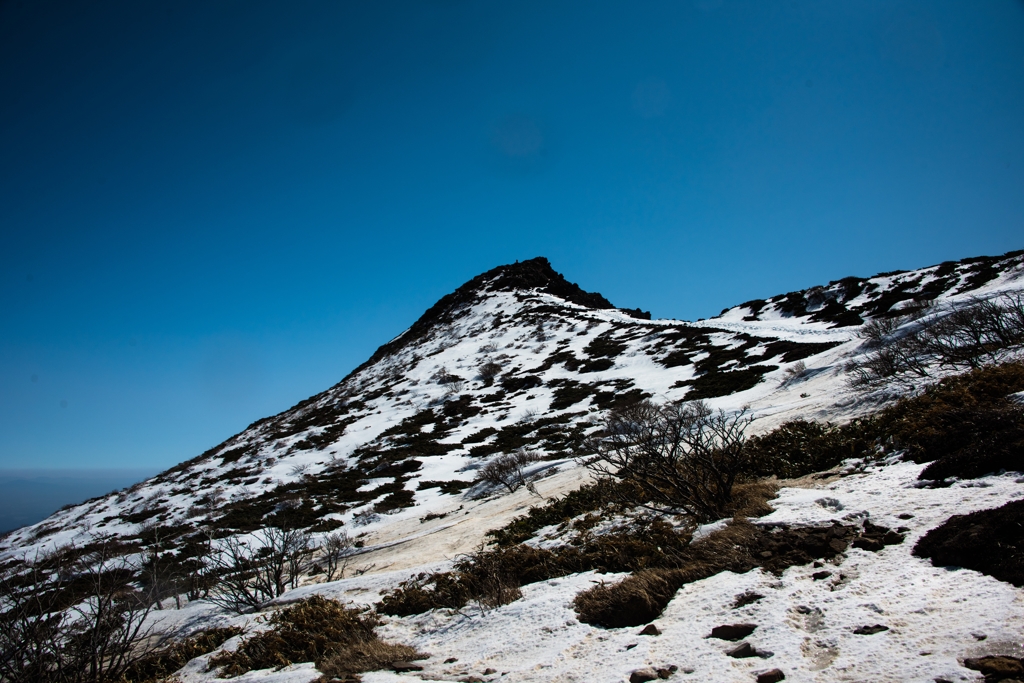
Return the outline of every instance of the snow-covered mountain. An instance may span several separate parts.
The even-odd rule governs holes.
[[[892,394],[851,386],[845,367],[866,351],[861,327],[880,318],[1024,289],[1024,251],[866,278],[846,278],[821,286],[742,304],[703,321],[653,320],[641,310],[621,309],[567,281],[542,258],[494,268],[447,295],[339,383],[276,416],[261,419],[215,448],[128,489],[65,508],[40,523],[12,532],[0,541],[0,565],[71,542],[83,546],[100,536],[117,538],[127,549],[140,548],[158,531],[164,548],[184,547],[203,534],[243,537],[270,525],[297,528],[319,534],[342,528],[358,541],[354,578],[297,588],[290,599],[317,592],[368,605],[410,574],[442,568],[487,540],[485,534],[539,503],[578,488],[589,476],[572,458],[578,446],[611,409],[647,397],[660,402],[700,398],[727,412],[750,410],[755,434],[796,418],[839,421],[868,412]],[[809,579],[815,568],[797,567],[783,575],[723,573],[685,587],[662,616],[677,627],[658,639],[638,639],[634,630],[604,631],[572,619],[572,596],[600,579],[590,572],[524,587],[524,599],[477,617],[430,614],[390,621],[384,631],[435,654],[432,677],[451,681],[495,667],[511,680],[622,680],[630,671],[665,660],[697,672],[702,680],[750,680],[764,661],[735,660],[721,670],[721,648],[703,637],[721,619],[762,619],[777,624],[776,661],[804,661],[791,680],[931,680],[940,669],[948,681],[963,675],[927,657],[965,633],[1004,634],[1024,627],[1024,594],[987,576],[960,585],[972,607],[966,612],[947,594],[959,580],[926,565],[910,567],[896,549],[868,557],[852,554],[840,576],[864,578],[856,591],[839,592],[839,584]],[[939,505],[967,512],[1021,496],[1021,486],[1006,476],[972,487],[931,490],[912,486],[921,466],[902,463],[820,483],[831,491],[785,487],[767,520],[808,526],[871,516],[916,535],[942,520]],[[478,480],[479,471],[491,458],[526,447],[540,456],[527,473],[537,477],[534,487],[499,496]],[[831,600],[833,620],[844,627],[893,611],[906,636],[904,643],[839,637],[821,614]],[[733,596],[771,584],[774,592],[765,600],[731,614]],[[260,675],[259,680],[310,681],[317,673],[305,665]],[[910,648],[917,660],[896,670],[883,659],[858,667],[852,663]],[[182,680],[204,680],[212,675],[197,663],[181,673]],[[364,681],[421,680],[397,673],[371,673]],[[959,622],[946,629],[935,625],[939,607]],[[196,607],[189,618],[222,619],[214,609]],[[441,653],[462,663],[440,667]]]
[[[40,523],[17,530],[0,541],[1,558],[89,538],[99,533],[131,540],[159,525],[167,543],[203,527],[245,533],[276,522],[322,531],[343,526],[363,533],[365,545],[394,542],[393,526],[412,519],[418,532],[432,528],[417,521],[425,516],[443,514],[466,503],[461,494],[489,456],[526,446],[544,455],[544,467],[568,469],[575,444],[598,423],[605,411],[643,396],[662,401],[703,398],[728,411],[748,406],[758,418],[753,428],[763,431],[791,417],[840,419],[865,408],[865,397],[845,387],[841,366],[862,345],[857,332],[866,320],[923,305],[1024,288],[1024,254],[1016,252],[999,257],[972,258],[917,270],[835,281],[828,285],[741,304],[705,321],[652,320],[640,310],[617,309],[603,297],[566,281],[543,257],[496,268],[476,277],[436,303],[421,318],[336,385],[278,415],[260,420],[216,447],[134,487],[63,509]],[[788,381],[797,362],[803,370],[796,381]]]

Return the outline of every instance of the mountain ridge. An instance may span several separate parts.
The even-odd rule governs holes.
[[[123,492],[75,505],[33,526],[18,530],[0,541],[0,554],[68,542],[99,529],[127,538],[141,538],[153,524],[169,525],[187,536],[211,524],[225,532],[242,532],[285,518],[317,532],[377,519],[360,527],[366,534],[419,507],[437,462],[459,462],[446,477],[469,486],[482,463],[495,454],[522,447],[536,448],[549,462],[571,458],[574,448],[610,408],[646,397],[668,400],[703,398],[725,407],[752,404],[759,413],[758,427],[807,411],[813,400],[780,397],[790,367],[805,362],[807,386],[836,373],[859,342],[850,315],[862,320],[913,309],[945,296],[965,297],[1018,282],[1024,251],[994,257],[978,257],[870,278],[845,278],[823,286],[738,305],[707,321],[649,320],[613,306],[607,299],[567,281],[542,257],[494,268],[472,279],[431,306],[416,322],[333,386],[276,415],[265,417],[209,450]],[[450,505],[434,498],[424,511],[439,514]],[[496,366],[495,375],[485,378],[483,367]],[[850,407],[852,411],[863,400],[850,396]]]

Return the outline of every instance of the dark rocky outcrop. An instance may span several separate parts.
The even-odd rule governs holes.
[[[913,555],[931,559],[933,565],[962,567],[978,571],[1018,587],[1024,587],[1024,499],[1008,503],[998,508],[980,511],[964,515],[955,515],[920,539],[913,550]]]

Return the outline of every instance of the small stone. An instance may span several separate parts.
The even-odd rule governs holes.
[[[489,675],[497,673],[497,670],[492,668],[487,668],[482,672],[484,676],[485,675]]]
[[[744,623],[746,624],[737,624],[717,626],[713,628],[708,638],[714,638],[732,641],[738,641],[748,636],[757,628],[756,624]]]
[[[477,676],[469,676],[458,680],[462,683],[485,683],[484,679]]]
[[[625,646],[625,650],[630,650],[636,647],[637,647],[637,643],[631,643],[633,644],[628,644]]]
[[[763,672],[757,675],[756,683],[777,683],[785,679],[785,674],[780,669],[776,668],[768,671]]]
[[[812,580],[818,581],[827,578],[831,576],[832,572],[825,570],[817,572],[812,574]]]
[[[742,642],[740,645],[726,652],[727,655],[734,658],[749,658],[758,656],[757,650],[747,642]]]
[[[636,670],[631,673],[629,679],[630,683],[644,683],[658,679],[658,673],[652,668],[648,667],[646,668]]]
[[[420,665],[413,662],[403,661],[396,661],[391,663],[391,668],[396,672],[402,673],[403,672],[422,671],[423,667]]]
[[[896,516],[902,520],[908,520],[914,518],[914,515],[910,513],[902,513]]]
[[[978,641],[983,641],[987,639],[987,635],[983,633],[973,632],[971,635]]]
[[[458,661],[458,659],[454,657],[450,657],[445,660],[444,661],[445,664],[449,664],[454,663]]]
[[[638,635],[657,636],[661,634],[660,630],[653,624],[648,624]]]
[[[657,673],[659,678],[665,680],[671,676],[673,672],[668,668],[658,668]]]
[[[772,553],[771,551],[765,550],[760,553],[760,557],[767,559],[771,558],[773,554]]]
[[[857,635],[871,635],[889,630],[889,627],[879,624],[868,626],[862,626],[854,629],[853,633]]]

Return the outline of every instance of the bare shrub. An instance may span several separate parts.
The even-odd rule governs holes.
[[[496,486],[502,486],[512,493],[528,483],[523,472],[526,466],[541,459],[536,453],[525,449],[520,449],[512,453],[502,454],[493,459],[482,468],[479,476],[480,480]]]
[[[582,459],[585,465],[600,478],[614,477],[632,486],[634,503],[655,509],[666,509],[690,515],[699,520],[711,520],[721,518],[729,508],[734,483],[745,467],[744,431],[753,419],[743,413],[733,416],[714,411],[703,401],[670,403],[661,405],[643,401],[615,411],[607,419],[602,435],[590,441],[588,450],[596,454]]]
[[[5,576],[0,585],[0,680],[11,683],[102,683],[120,681],[131,665],[149,652],[146,644],[154,634],[145,623],[152,602],[132,584],[138,568],[129,556],[119,555],[113,543],[104,540],[91,544],[88,553],[74,547],[63,548],[49,555],[38,557],[20,573]]]
[[[354,549],[353,542],[345,531],[328,534],[324,539],[322,545],[322,556],[324,563],[324,569],[327,581],[333,581],[336,574],[339,579],[344,578],[344,574]]]
[[[795,363],[785,370],[784,375],[784,384],[790,384],[803,376],[806,372],[806,365],[802,360]]]
[[[478,369],[478,376],[485,382],[490,382],[502,371],[502,366],[494,361],[490,361],[481,365]]]
[[[862,359],[848,366],[854,385],[867,385],[879,383],[892,378],[929,377],[934,367],[957,369],[974,369],[1003,360],[1008,351],[1024,346],[1024,294],[1014,293],[987,300],[974,299],[937,311],[911,325],[912,316],[876,319],[866,324],[861,331],[868,351]]]
[[[441,367],[431,378],[438,384],[444,387],[447,395],[452,395],[461,393],[464,387],[464,380],[459,376],[450,372],[445,367]]]
[[[210,559],[217,577],[217,583],[207,600],[236,613],[243,613],[257,608],[267,601],[279,596],[289,589],[297,587],[300,577],[310,569],[315,548],[307,532],[269,527],[262,530],[251,545],[233,536],[216,543]]]

